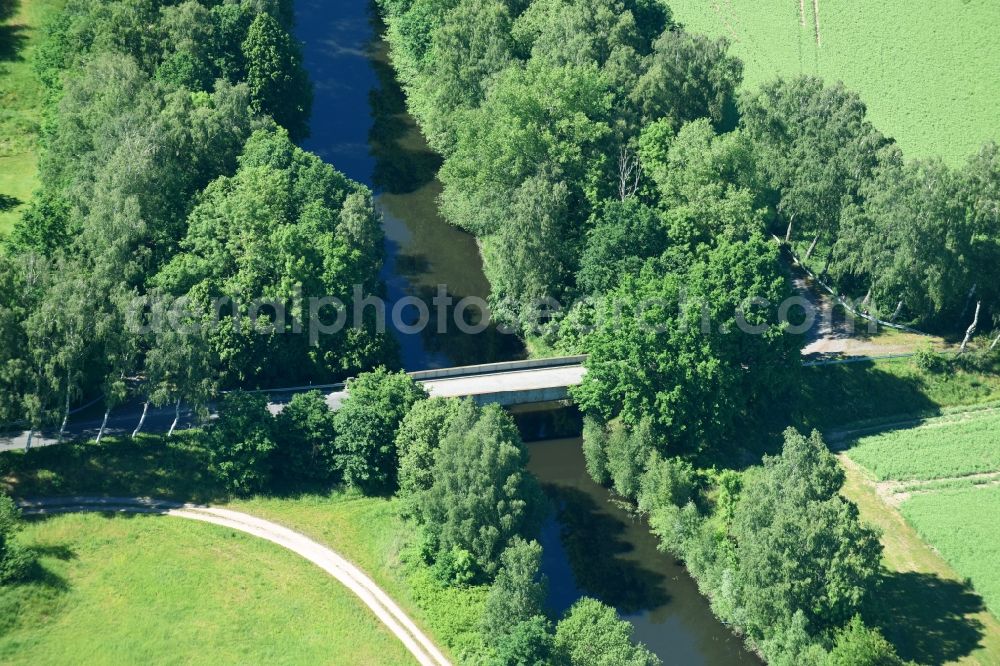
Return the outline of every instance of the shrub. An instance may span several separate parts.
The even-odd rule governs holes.
[[[953,358],[937,352],[931,346],[925,346],[917,350],[913,357],[913,362],[916,367],[921,370],[933,374],[941,374],[950,370],[954,362]]]
[[[424,523],[426,535],[438,557],[456,546],[473,553],[479,573],[490,580],[499,568],[501,554],[516,536],[531,538],[540,526],[544,508],[544,499],[535,479],[526,469],[528,455],[512,418],[497,405],[480,409],[470,399],[461,403],[437,452],[432,487],[420,494],[414,508],[418,518]]]
[[[620,619],[614,609],[594,599],[584,597],[574,605],[557,625],[554,644],[555,663],[566,666],[653,666],[661,663],[657,657],[642,645],[633,644],[631,638],[633,628],[631,624]]]
[[[33,563],[34,558],[31,552],[15,541],[15,536],[22,526],[21,512],[15,503],[9,496],[0,495],[0,584],[8,583],[23,579]]]
[[[400,424],[415,403],[427,398],[427,392],[403,372],[393,373],[381,368],[373,372],[363,374],[348,384],[348,396],[336,414],[334,423],[337,434],[338,463],[346,483],[367,493],[379,493],[393,490],[396,484],[398,460],[395,441]]]
[[[866,627],[860,616],[855,616],[847,626],[837,634],[836,642],[826,661],[825,666],[903,666],[904,662],[896,653],[895,649],[881,634],[877,629]]]
[[[600,485],[606,485],[610,480],[608,469],[607,449],[608,437],[606,426],[593,417],[588,416],[584,418],[583,435],[583,451],[587,470],[592,479]]]
[[[678,458],[664,458],[655,450],[650,456],[646,471],[641,476],[638,497],[638,504],[641,511],[647,514],[666,504],[681,507],[690,502],[695,493],[697,481],[695,471],[691,464]]]
[[[205,436],[210,455],[210,469],[232,493],[243,495],[261,491],[270,486],[272,474],[272,454],[278,448],[275,439],[275,421],[268,410],[266,398],[261,395],[237,391],[226,395],[220,408],[218,421],[207,431]]]
[[[607,446],[608,469],[615,491],[622,496],[629,499],[635,499],[639,493],[640,479],[644,470],[645,463],[653,450],[652,433],[652,422],[645,418],[636,428],[629,430],[620,422],[615,423],[612,427]]]
[[[274,453],[274,469],[287,482],[307,480],[318,481],[330,480],[335,474],[335,442],[334,415],[320,391],[312,391],[307,393],[295,395],[276,420],[276,435],[278,447]]]
[[[497,647],[493,656],[489,662],[492,666],[544,666],[552,663],[553,637],[549,620],[544,615],[536,615],[526,620],[518,623],[505,635],[504,639]]]
[[[545,594],[545,582],[539,575],[542,552],[541,546],[536,541],[528,542],[516,537],[501,556],[501,567],[487,597],[483,621],[484,642],[497,646],[505,643],[508,635],[514,627],[542,613]]]
[[[459,401],[439,398],[416,403],[400,424],[395,443],[399,461],[398,481],[399,485],[399,495],[407,505],[413,501],[413,495],[428,490],[433,483],[433,471],[435,452],[452,416],[456,411]]]

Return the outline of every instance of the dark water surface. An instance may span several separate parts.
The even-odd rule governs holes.
[[[634,638],[647,646],[667,664],[701,665],[756,664],[761,663],[745,650],[741,642],[712,615],[707,602],[683,566],[657,550],[657,539],[649,530],[649,525],[613,502],[609,491],[595,483],[586,472],[580,437],[529,443],[531,455],[530,469],[540,480],[554,508],[542,531],[543,569],[549,579],[549,605],[560,614],[581,596],[592,596],[614,607],[635,626]]]
[[[456,304],[466,297],[488,298],[489,290],[474,237],[445,223],[436,210],[440,186],[435,177],[441,159],[430,150],[405,107],[405,99],[389,63],[386,46],[377,36],[382,28],[365,0],[298,0],[296,36],[304,43],[305,65],[316,87],[310,138],[302,144],[353,179],[371,186],[384,219],[386,246],[382,278],[386,285],[389,308],[405,297],[417,296],[429,306],[431,322],[422,333],[405,334],[395,329],[403,366],[409,371],[520,359],[524,357],[524,348],[516,336],[500,334],[494,327],[477,336],[462,334],[454,323],[454,308],[449,308],[445,325],[437,321],[433,301],[441,284]],[[465,310],[464,321],[472,326],[479,322],[481,309],[471,306]],[[413,306],[402,310],[406,324],[412,324],[418,315]]]
[[[434,176],[441,162],[431,153],[405,108],[405,101],[389,65],[384,44],[377,36],[381,29],[365,0],[297,0],[297,36],[304,44],[305,64],[316,87],[311,137],[303,144],[355,180],[373,187],[385,221],[386,249],[383,272],[390,306],[406,296],[417,295],[429,302],[442,284],[456,300],[467,296],[488,297],[489,290],[474,237],[447,225],[437,213],[436,200],[441,188]],[[560,613],[586,593],[614,606],[636,626],[636,638],[654,650],[667,664],[713,665],[756,663],[729,631],[715,619],[684,568],[656,550],[656,541],[647,526],[610,502],[609,492],[593,483],[585,472],[579,438],[533,443],[531,469],[537,475],[556,507],[543,531],[544,571],[550,582],[550,606]],[[436,321],[423,334],[407,335],[397,332],[403,365],[409,370],[499,361],[523,357],[524,349],[516,337],[491,330],[477,336],[461,334],[450,324],[448,333],[438,335]]]

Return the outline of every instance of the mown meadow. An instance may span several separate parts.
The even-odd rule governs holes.
[[[0,6],[0,236],[9,231],[37,186],[38,143],[41,130],[43,102],[45,91],[32,66],[31,56],[39,41],[40,27],[52,16],[60,11],[66,0],[5,0]]]
[[[161,516],[76,515],[31,520],[19,538],[38,556],[36,576],[25,582],[0,587],[0,659],[4,664],[127,663],[163,662],[194,664],[243,663],[339,663],[394,664],[414,663],[404,647],[341,585],[301,557],[270,543],[217,526]]]
[[[733,52],[745,62],[745,87],[755,87],[775,76],[820,75],[830,83],[841,79],[849,88],[858,91],[869,107],[871,120],[886,134],[895,138],[909,157],[941,156],[952,165],[959,164],[985,141],[1000,139],[994,101],[1000,93],[1000,72],[995,65],[1000,59],[1000,41],[995,40],[995,28],[1000,22],[1000,5],[990,0],[950,0],[914,3],[901,0],[878,3],[833,3],[826,0],[725,0],[717,3],[700,0],[671,0],[670,5],[676,18],[690,30],[731,40]],[[819,16],[817,38],[816,8]]]

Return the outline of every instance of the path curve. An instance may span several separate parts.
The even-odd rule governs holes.
[[[234,529],[271,542],[283,547],[314,563],[340,582],[365,603],[382,623],[396,636],[423,666],[451,666],[439,650],[394,601],[363,572],[337,553],[302,534],[275,523],[233,510],[193,504],[181,504],[158,500],[126,498],[69,497],[65,498],[31,499],[19,501],[25,515],[45,515],[84,512],[112,512],[157,514],[201,521]]]

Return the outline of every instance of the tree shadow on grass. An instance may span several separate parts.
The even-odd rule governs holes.
[[[0,0],[0,21],[6,21],[16,14],[21,4],[21,0]]]
[[[582,592],[616,608],[621,614],[629,615],[659,607],[670,601],[663,587],[664,576],[643,567],[640,563],[621,557],[632,551],[632,546],[624,540],[625,524],[602,510],[593,498],[580,490],[547,484],[543,489],[556,505],[560,540],[577,586]]]
[[[0,455],[0,487],[9,493],[21,497],[99,496],[122,497],[148,497],[180,501],[208,502],[225,499],[229,496],[209,470],[208,450],[198,444],[195,437],[182,434],[169,441],[162,437],[141,436],[136,440],[125,438],[107,438],[99,445],[93,442],[58,445],[23,451],[10,451]]]
[[[0,212],[6,212],[20,206],[23,202],[16,197],[0,193]]]
[[[26,26],[20,25],[0,25],[0,61],[11,62],[22,61],[23,57],[21,53],[27,44],[28,38]]]
[[[881,369],[872,361],[805,368],[799,393],[798,410],[794,420],[797,424],[811,428],[824,428],[840,426],[859,421],[906,414],[929,414],[939,411],[937,405],[928,398],[925,383],[921,377],[901,377]]]
[[[970,616],[985,610],[983,600],[968,585],[931,574],[915,572],[892,572],[885,574],[874,606],[875,622],[889,641],[893,643],[902,658],[923,664],[936,665],[955,661],[969,654],[978,647],[984,632],[982,623]]]

